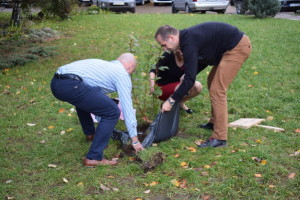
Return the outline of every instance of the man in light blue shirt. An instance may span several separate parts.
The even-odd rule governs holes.
[[[125,123],[132,141],[133,146],[137,152],[144,149],[143,148],[137,137],[137,121],[133,108],[131,95],[132,85],[130,76],[134,71],[136,67],[136,61],[134,55],[130,53],[124,53],[116,60],[110,62],[98,59],[91,59],[81,60],[59,67],[53,78],[51,84],[51,88],[53,95],[58,99],[70,103],[76,107],[77,114],[83,130],[88,140],[93,141],[84,161],[84,166],[111,165],[115,165],[118,161],[105,159],[102,151],[106,148],[114,128],[118,121],[120,115],[120,111],[116,103],[106,95],[108,93],[117,92],[119,97],[125,119]],[[102,118],[101,119],[96,129],[95,129],[91,113]]]

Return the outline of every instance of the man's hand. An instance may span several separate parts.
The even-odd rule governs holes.
[[[136,152],[137,153],[140,151],[144,150],[143,146],[142,145],[139,141],[137,137],[133,137],[132,140],[132,145]]]
[[[168,100],[164,102],[162,106],[161,111],[162,113],[166,111],[170,111],[172,108],[172,106]]]

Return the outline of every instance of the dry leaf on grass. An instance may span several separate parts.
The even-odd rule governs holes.
[[[37,124],[31,123],[27,123],[28,126],[35,126]]]
[[[178,153],[173,156],[176,158],[180,157],[180,156]]]
[[[158,182],[154,181],[150,183],[149,186],[154,186],[158,184]]]
[[[106,185],[100,184],[100,189],[104,191],[107,191],[112,190],[110,188],[105,186]]]
[[[145,194],[149,194],[150,192],[150,190],[148,190],[144,191]]]
[[[66,110],[63,108],[62,108],[58,110],[58,113],[62,113]]]
[[[171,183],[177,187],[179,187],[181,183],[179,183],[181,182],[175,179],[174,179],[170,181],[172,182]]]
[[[54,164],[48,164],[48,167],[52,168],[56,168],[58,166]]]
[[[300,133],[300,129],[295,129],[294,132],[296,133]]]
[[[68,183],[69,181],[65,178],[63,178],[63,182]]]
[[[260,174],[254,174],[255,177],[260,178],[263,176]]]
[[[300,150],[296,151],[295,153],[288,155],[292,157],[295,156],[299,156],[300,154]]]
[[[204,143],[204,140],[197,140],[194,142],[196,145],[200,145]]]
[[[289,179],[294,179],[296,175],[296,173],[290,173],[288,176]]]
[[[191,152],[196,152],[197,151],[195,147],[186,147],[186,149],[187,149]]]
[[[277,186],[272,185],[267,186],[270,188],[275,188]]]

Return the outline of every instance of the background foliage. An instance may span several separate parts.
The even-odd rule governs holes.
[[[19,67],[2,70],[0,77],[1,98],[0,107],[1,128],[0,153],[0,198],[6,199],[147,199],[299,199],[299,145],[299,113],[300,107],[299,94],[300,88],[299,81],[300,71],[299,64],[300,22],[280,19],[255,19],[249,16],[231,15],[200,15],[194,14],[162,15],[102,14],[100,15],[76,15],[66,21],[44,20],[34,26],[35,30],[46,26],[63,34],[63,38],[45,43],[57,47],[57,55]],[[56,100],[51,93],[49,85],[54,73],[59,66],[76,60],[88,58],[99,58],[107,60],[115,60],[122,52],[130,52],[131,34],[140,42],[140,47],[134,49],[139,61],[138,72],[132,76],[139,93],[139,103],[145,98],[147,102],[151,102],[152,96],[147,95],[147,76],[149,67],[155,64],[155,58],[160,50],[155,48],[154,33],[159,26],[166,24],[182,29],[205,21],[218,21],[230,23],[245,32],[251,39],[253,46],[252,54],[241,70],[228,92],[229,122],[244,117],[252,117],[269,119],[263,124],[285,128],[286,132],[278,133],[260,128],[242,129],[229,129],[229,147],[217,149],[196,149],[195,140],[204,139],[210,136],[211,132],[196,128],[199,124],[205,122],[209,116],[210,108],[206,79],[209,68],[198,75],[197,79],[203,84],[204,89],[201,95],[186,104],[196,112],[191,116],[181,112],[180,131],[178,136],[147,149],[144,153],[162,152],[167,155],[165,162],[152,171],[145,173],[137,162],[128,156],[120,157],[119,142],[111,141],[104,154],[109,158],[119,156],[119,165],[115,167],[102,166],[92,169],[83,167],[81,163],[90,144],[86,143],[76,116],[71,105]],[[122,131],[126,128],[121,120],[117,125]],[[152,113],[153,106],[147,103],[147,112]],[[142,115],[138,117],[138,124],[144,123]],[[153,50],[148,49],[153,46]]]

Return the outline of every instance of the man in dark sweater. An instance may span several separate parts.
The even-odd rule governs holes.
[[[243,64],[249,56],[252,48],[249,38],[242,32],[235,27],[225,23],[217,22],[206,22],[182,30],[178,30],[168,25],[162,26],[156,32],[155,38],[164,50],[176,51],[180,50],[184,58],[184,71],[185,75],[182,83],[174,93],[162,106],[162,111],[170,111],[174,103],[181,100],[188,92],[195,83],[197,74],[209,65],[213,66],[207,79],[211,103],[211,115],[210,122],[199,126],[202,128],[206,128],[214,130],[212,136],[203,144],[198,147],[221,147],[226,145],[228,130],[228,122],[227,99],[226,92],[230,84],[234,79]]]

